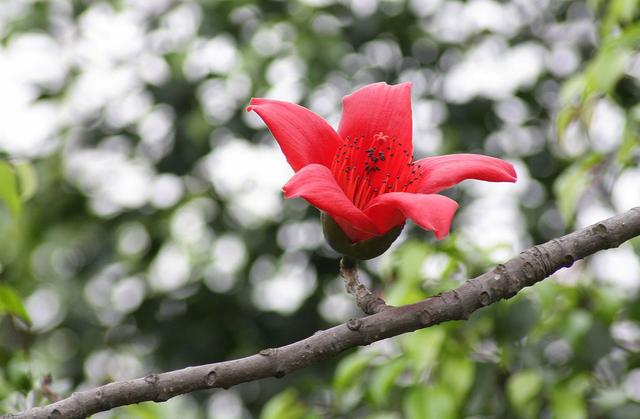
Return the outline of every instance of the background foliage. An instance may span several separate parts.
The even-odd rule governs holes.
[[[440,242],[417,228],[407,228],[392,252],[365,265],[365,278],[393,304],[406,304],[447,289],[534,244],[640,204],[640,29],[638,0],[586,1],[316,0],[294,1],[51,1],[11,0],[0,3],[0,235],[0,413],[21,410],[75,390],[158,371],[245,356],[262,348],[283,345],[357,315],[337,276],[337,256],[322,242],[317,211],[302,202],[282,202],[280,188],[291,173],[260,120],[243,111],[251,96],[267,96],[304,104],[336,124],[340,115],[340,98],[363,83],[413,81],[415,157],[454,152],[477,152],[507,158],[517,166],[520,181],[514,186],[468,182],[448,193],[462,203],[451,236]],[[454,322],[381,342],[279,380],[270,379],[229,389],[183,396],[162,404],[147,403],[114,410],[99,417],[312,418],[316,417],[427,418],[483,417],[640,418],[640,243],[636,241],[581,262],[513,299],[475,313],[468,322]]]

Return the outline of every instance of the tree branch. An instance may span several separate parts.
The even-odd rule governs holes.
[[[371,315],[385,310],[391,308],[391,306],[387,305],[384,300],[374,294],[363,284],[359,281],[357,267],[357,261],[344,255],[340,262],[340,273],[344,280],[347,292],[355,297],[356,303],[361,310],[366,314]]]
[[[283,347],[263,350],[257,354],[240,359],[192,367],[159,374],[151,374],[143,378],[111,383],[94,389],[78,392],[55,403],[4,417],[13,419],[22,418],[81,418],[116,407],[147,401],[162,402],[178,395],[208,388],[227,388],[242,383],[268,377],[280,377],[335,355],[348,349],[451,320],[467,319],[471,313],[480,308],[514,296],[520,290],[544,279],[559,269],[600,250],[619,246],[623,242],[640,235],[640,206],[625,213],[597,223],[591,226],[531,248],[496,268],[464,283],[455,289],[411,305],[395,307],[318,332],[307,338]]]

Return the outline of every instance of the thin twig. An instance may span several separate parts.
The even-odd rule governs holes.
[[[353,295],[359,308],[366,314],[371,315],[391,308],[391,306],[387,305],[384,300],[374,294],[363,284],[359,280],[357,266],[357,261],[344,255],[340,262],[340,273],[345,282],[345,286],[348,293]]]
[[[640,207],[578,231],[531,248],[496,268],[464,283],[457,288],[408,306],[395,307],[318,332],[307,338],[280,348],[262,350],[257,354],[240,359],[192,367],[109,384],[89,390],[81,391],[55,403],[4,417],[14,419],[34,418],[71,419],[82,418],[120,406],[149,401],[161,402],[178,395],[209,388],[228,388],[235,385],[268,377],[278,378],[331,357],[345,350],[448,321],[466,319],[475,310],[513,296],[522,289],[546,278],[562,267],[568,267],[575,261],[604,249],[615,247],[632,238],[640,235]]]
[[[51,387],[53,380],[51,373],[47,373],[42,379],[40,385],[40,389],[43,396],[52,403],[60,400],[60,397]]]

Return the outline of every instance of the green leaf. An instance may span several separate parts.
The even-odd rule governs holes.
[[[496,307],[495,324],[496,331],[495,334],[499,341],[504,342],[514,342],[519,340],[528,335],[535,325],[540,316],[539,308],[532,299],[525,295],[521,295],[507,303]]]
[[[527,408],[540,392],[544,382],[543,378],[539,372],[534,370],[524,370],[515,373],[509,377],[507,384],[507,393],[510,403],[520,412],[526,412]]]
[[[38,188],[38,180],[36,171],[31,163],[25,161],[13,162],[14,168],[20,188],[20,197],[23,202],[34,196]]]
[[[403,244],[395,253],[393,262],[396,275],[393,275],[395,281],[388,287],[386,294],[388,303],[394,305],[407,305],[422,300],[425,296],[422,287],[422,275],[421,270],[426,256],[429,252],[428,246],[423,242],[415,240],[411,240]]]
[[[582,96],[584,92],[586,84],[585,76],[583,74],[579,74],[569,78],[564,82],[562,87],[560,91],[560,102],[567,106],[574,106],[578,104],[578,101]]]
[[[335,374],[333,386],[336,392],[345,392],[352,384],[362,373],[369,364],[374,354],[370,352],[365,353],[357,352],[340,361]]]
[[[10,164],[4,161],[0,161],[0,200],[2,200],[11,213],[15,218],[19,217],[21,212],[21,203],[17,186],[17,182],[14,170]]]
[[[622,48],[604,47],[589,65],[586,71],[586,85],[588,93],[606,93],[610,92],[623,75],[630,63],[633,56],[632,51],[626,48]]]
[[[566,224],[570,224],[573,220],[577,203],[591,182],[590,170],[602,160],[602,156],[594,153],[579,161],[573,164],[562,173],[557,179],[554,184],[554,190],[557,200],[560,213]]]
[[[576,109],[572,106],[566,106],[559,111],[556,116],[556,134],[559,139],[563,139],[566,131],[570,123],[574,121],[577,113]]]
[[[372,377],[370,389],[370,394],[373,401],[378,406],[383,405],[388,396],[390,391],[399,375],[407,368],[407,362],[406,358],[398,358],[377,368]]]
[[[395,412],[376,412],[378,413],[373,413],[368,416],[367,415],[367,419],[401,419],[401,417],[399,413]]]
[[[611,45],[616,47],[631,48],[637,50],[638,46],[640,42],[640,23],[636,23],[626,28],[618,37],[613,39],[610,41]],[[640,2],[637,6],[640,7]],[[636,1],[638,0],[631,0]]]
[[[134,417],[140,419],[152,419],[156,418],[161,417],[161,409],[159,409],[155,403],[147,402],[138,404],[126,406],[122,410],[124,411],[124,415],[116,417]],[[121,412],[117,412],[116,415],[117,415]]]
[[[289,389],[277,395],[268,402],[263,409],[259,419],[308,419],[318,417],[307,410],[309,409],[298,399],[298,392],[294,389]]]
[[[628,296],[622,293],[617,289],[609,287],[593,287],[592,296],[594,307],[588,311],[599,319],[608,323],[612,323],[620,316],[620,311],[624,309],[625,303]],[[591,328],[591,322],[587,327]]]
[[[600,31],[603,38],[605,38],[612,32],[614,28],[618,27],[620,24],[632,21],[632,20],[638,11],[639,5],[638,0],[610,0],[606,15],[603,20]]]
[[[404,411],[407,419],[452,419],[458,417],[457,407],[452,394],[443,385],[437,385],[428,387],[417,387],[411,390],[404,403]]]
[[[552,417],[555,419],[583,419],[587,418],[587,412],[586,403],[583,394],[584,386],[580,386],[579,377],[578,377],[566,385],[557,387],[550,393],[551,397],[551,403]]]
[[[475,365],[466,355],[462,354],[457,357],[450,356],[445,359],[440,367],[439,377],[441,382],[448,388],[456,400],[461,404],[466,397],[473,384],[475,373]]]
[[[420,283],[422,279],[421,268],[429,249],[425,243],[417,241],[411,241],[406,243],[401,249],[398,256],[399,280],[405,282],[412,284]]]
[[[579,308],[578,308],[569,313],[565,320],[565,324],[563,326],[563,335],[568,342],[575,346],[577,345],[579,341],[590,329],[593,323],[593,316],[589,311]]]
[[[640,127],[636,126],[637,122],[633,118],[640,119],[640,105],[637,105],[627,113],[625,126],[623,134],[623,141],[618,150],[617,156],[617,160],[620,164],[624,165],[632,161],[634,153],[640,146]]]
[[[410,360],[415,372],[419,374],[426,368],[435,365],[437,359],[440,353],[446,337],[446,330],[442,327],[433,327],[426,329],[422,329],[401,337],[401,343],[405,354]]]
[[[20,298],[13,288],[6,284],[0,284],[0,313],[14,315],[20,318],[30,324],[31,320]]]

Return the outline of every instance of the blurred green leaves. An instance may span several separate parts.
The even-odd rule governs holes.
[[[408,419],[454,419],[458,417],[456,404],[452,394],[442,384],[429,387],[415,387],[409,392],[404,405],[404,411]]]
[[[22,212],[23,202],[28,200],[33,197],[37,190],[38,184],[37,174],[32,164],[26,161],[9,162],[0,160],[0,200],[9,211],[14,218],[18,218]]]
[[[602,155],[595,153],[583,158],[573,163],[558,177],[554,183],[554,192],[557,197],[558,207],[566,225],[571,225],[573,221],[578,203],[583,194],[590,186],[593,180],[593,170],[603,159]]]
[[[372,382],[369,391],[370,397],[374,404],[380,406],[385,404],[391,390],[395,385],[396,379],[409,367],[408,360],[403,357],[399,357],[383,365],[376,369],[372,376]]]
[[[34,167],[30,162],[22,160],[23,161],[16,161],[12,163],[18,182],[20,194],[20,199],[23,201],[27,201],[33,197],[36,193],[38,188],[38,180],[37,173]]]
[[[588,379],[582,376],[576,376],[576,377],[558,385],[550,392],[551,398],[551,404],[554,418],[571,419],[583,419],[588,417],[585,398],[584,397],[586,391],[589,387]]]
[[[134,356],[146,368],[166,369],[240,356],[295,340],[331,323],[318,308],[329,300],[322,290],[336,278],[336,259],[326,249],[288,248],[280,243],[282,225],[318,215],[291,201],[275,219],[246,229],[235,215],[244,212],[207,176],[202,160],[228,142],[259,143],[269,132],[251,122],[243,108],[249,96],[291,97],[329,118],[339,117],[340,97],[359,85],[375,81],[413,81],[417,153],[480,152],[510,158],[530,171],[518,184],[531,187],[527,195],[505,196],[505,205],[523,198],[521,245],[538,242],[541,211],[558,209],[567,229],[593,195],[608,206],[606,191],[618,171],[638,165],[640,121],[635,63],[640,43],[637,0],[591,0],[593,16],[582,1],[565,0],[529,8],[542,12],[534,27],[516,17],[501,27],[431,29],[449,9],[483,6],[474,2],[286,2],[161,2],[167,6],[137,6],[138,2],[103,2],[65,8],[39,2],[7,30],[4,43],[32,31],[47,38],[49,29],[64,21],[87,49],[108,62],[108,51],[93,47],[90,15],[106,30],[131,14],[140,17],[138,39],[147,49],[134,57],[122,56],[103,72],[149,75],[166,71],[166,79],[152,77],[130,91],[141,89],[151,108],[166,107],[171,119],[135,119],[124,127],[112,122],[141,104],[116,95],[90,117],[64,120],[63,151],[40,156],[34,166],[11,155],[0,163],[0,212],[5,242],[1,269],[0,400],[19,399],[24,404],[38,377],[28,375],[29,366],[8,316],[29,321],[19,297],[52,286],[64,301],[74,301],[55,328],[32,335],[35,365],[50,368],[65,392],[126,370],[109,351]],[[637,406],[623,392],[624,373],[640,364],[632,339],[624,348],[611,334],[621,320],[640,321],[637,295],[620,293],[617,284],[602,283],[582,261],[569,273],[537,285],[519,296],[473,314],[468,321],[440,325],[357,350],[281,380],[267,380],[238,387],[234,400],[244,416],[297,419],[318,417],[387,419],[481,417],[617,417],[612,411]],[[392,304],[408,304],[454,287],[516,250],[515,245],[499,246],[498,252],[469,243],[470,205],[485,202],[484,189],[472,183],[446,192],[462,204],[451,238],[437,242],[408,225],[403,234],[406,238],[381,270],[375,261],[366,267],[373,286]],[[90,193],[68,173],[69,153],[75,146],[144,162],[153,173],[174,175],[184,193],[175,205],[156,207],[151,203],[115,211],[101,196],[105,189]],[[257,307],[255,285],[278,275],[275,269],[285,258],[308,258],[307,270],[317,270],[318,290],[290,316]],[[149,291],[149,267],[167,243],[190,238],[196,256],[189,260],[193,278],[183,287],[165,295]],[[447,79],[474,55],[483,56],[509,78],[494,78],[495,98],[474,90],[460,101],[447,98]],[[147,403],[114,411],[109,417],[225,417],[209,408],[217,393],[203,392],[161,404]],[[188,76],[198,45],[222,34],[233,41],[239,64],[230,75],[211,72]],[[600,151],[589,134],[600,100],[612,104],[625,118],[623,143],[614,150]],[[76,64],[60,86],[26,89],[37,93],[32,104],[70,100],[84,79],[95,72],[89,57]],[[231,232],[247,246],[246,264],[235,273],[210,262],[211,246]],[[539,62],[503,66],[503,55],[526,43],[545,51]],[[205,218],[183,208],[193,199],[205,199],[214,209]],[[625,353],[625,364],[609,371],[599,360],[613,353]],[[557,145],[547,139],[550,115],[556,114]],[[153,134],[165,123],[176,133],[170,142]],[[300,74],[291,79],[292,69],[275,65],[284,61],[300,62]],[[148,185],[155,198],[168,194],[155,180]],[[514,3],[488,2],[508,15]],[[511,129],[539,132],[539,136],[511,136]],[[572,41],[575,28],[587,27],[589,35]],[[179,400],[189,400],[191,408],[172,413]],[[525,85],[510,79],[531,71]],[[492,231],[472,230],[472,236],[494,236]],[[117,310],[126,301],[137,303],[127,312]],[[225,120],[211,118],[238,106]],[[217,281],[234,284],[230,291],[221,291]],[[92,184],[93,171],[77,177]],[[127,195],[125,181],[114,193]],[[550,61],[570,70],[557,72]],[[538,189],[539,200],[525,200]],[[231,312],[230,322],[217,321]],[[507,134],[496,142],[498,130]]]
[[[31,323],[30,318],[20,298],[14,289],[10,285],[0,283],[0,315],[5,314],[13,315],[18,317],[27,323]]]
[[[640,10],[638,0],[613,0],[604,3],[605,9],[604,17],[600,27],[602,38],[602,42],[595,55],[588,63],[581,73],[574,75],[564,82],[560,94],[561,107],[556,116],[556,127],[558,138],[562,140],[569,125],[574,121],[578,121],[586,127],[590,126],[594,103],[599,97],[614,95],[616,86],[629,69],[640,44],[640,24],[633,20]]]
[[[518,413],[520,417],[527,418],[534,418],[538,417],[538,413],[541,405],[539,397],[544,381],[539,371],[533,370],[524,370],[515,373],[510,376],[507,382],[507,392],[509,401]]]
[[[334,389],[339,393],[344,392],[354,385],[361,375],[369,365],[374,355],[373,353],[364,353],[362,354],[357,352],[343,359],[338,366],[335,373],[333,385]]]
[[[23,208],[23,203],[34,195],[37,189],[37,177],[34,168],[30,163],[23,161],[12,163],[6,161],[0,160],[0,202],[2,202],[13,218],[14,223],[21,216]],[[31,320],[16,290],[8,284],[0,283],[0,315],[12,315],[17,317],[29,324]]]
[[[20,198],[20,194],[18,188],[18,182],[16,174],[12,166],[8,163],[4,161],[0,161],[0,198],[3,202],[5,206],[15,218],[20,216],[22,209],[22,202]]]
[[[270,400],[265,406],[259,419],[320,419],[321,416],[310,411],[298,398],[298,392],[292,388],[279,394]]]

